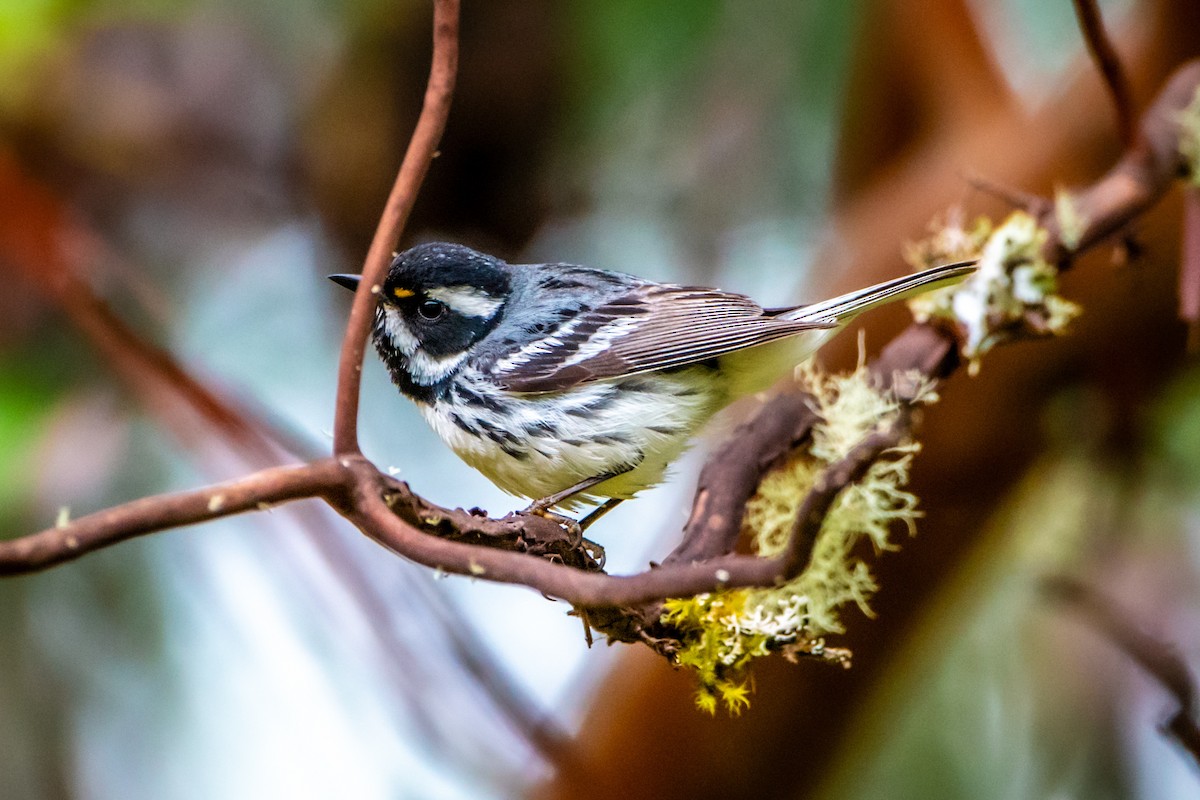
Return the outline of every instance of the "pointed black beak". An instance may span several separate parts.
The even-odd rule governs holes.
[[[326,276],[332,281],[352,291],[356,291],[362,276],[354,274],[333,274]]]

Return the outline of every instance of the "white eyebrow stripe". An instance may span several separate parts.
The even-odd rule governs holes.
[[[490,319],[495,313],[502,303],[502,299],[493,297],[476,287],[468,285],[458,285],[454,286],[433,288],[426,291],[426,296],[444,303],[452,310],[462,316]]]

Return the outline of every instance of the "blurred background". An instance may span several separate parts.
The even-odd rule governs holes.
[[[957,374],[926,416],[913,484],[926,513],[917,538],[876,560],[876,619],[849,612],[853,670],[772,660],[758,667],[751,710],[733,719],[696,712],[691,679],[640,648],[586,647],[581,622],[533,591],[438,576],[390,556],[314,503],[132,541],[43,574],[0,581],[0,798],[476,798],[480,797],[1161,798],[1196,796],[1200,771],[1159,729],[1173,701],[1098,633],[1037,590],[1045,574],[1076,574],[1120,601],[1138,623],[1200,663],[1200,372],[1174,310],[1181,212],[1177,192],[1135,224],[1136,260],[1100,247],[1064,279],[1064,294],[1086,308],[1071,338],[999,349],[975,378]],[[144,494],[186,488],[329,450],[336,355],[350,297],[323,276],[357,271],[418,111],[429,60],[430,8],[414,0],[0,0],[0,328],[0,536],[14,536]],[[745,292],[772,306],[807,300],[900,273],[902,248],[951,208],[1002,216],[1003,203],[968,186],[970,174],[1041,195],[1094,181],[1120,153],[1111,110],[1066,1],[493,0],[464,8],[460,75],[449,127],[402,244],[447,237],[520,261],[571,261]],[[517,507],[442,446],[369,357],[361,423],[366,453],[436,502],[505,512]],[[1176,64],[1200,52],[1200,4],[1191,0],[1101,3],[1142,106]],[[635,570],[668,551],[683,521],[703,444],[666,485],[619,509],[594,530],[616,572]],[[867,349],[876,350],[906,322],[901,308],[868,320]],[[821,356],[832,368],[853,364],[856,336],[844,335]]]

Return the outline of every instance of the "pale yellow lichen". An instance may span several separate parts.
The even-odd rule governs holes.
[[[903,254],[905,259],[913,269],[918,271],[942,264],[976,259],[993,230],[991,221],[985,217],[978,217],[969,227],[964,224],[961,208],[953,208],[947,212],[944,218],[935,218],[930,225],[930,235],[922,240],[906,244]],[[934,319],[956,320],[953,308],[954,285],[921,294],[908,301],[910,310],[917,322],[927,322]]]
[[[1082,213],[1073,195],[1066,189],[1060,187],[1056,189],[1054,205],[1055,220],[1059,228],[1060,238],[1063,244],[1068,250],[1073,251],[1079,247],[1087,228],[1087,219]]]
[[[1016,210],[997,227],[982,219],[975,222],[968,233],[959,223],[938,225],[927,239],[907,247],[908,260],[917,268],[952,259],[977,258],[978,270],[960,284],[910,300],[910,308],[919,323],[939,319],[955,324],[964,337],[963,352],[975,373],[981,356],[999,342],[1022,337],[1060,335],[1080,312],[1079,307],[1057,295],[1057,269],[1041,256],[1049,234],[1031,214]],[[1056,216],[1065,245],[1072,248],[1080,242],[1086,224],[1068,193],[1060,191],[1056,198]]]
[[[865,535],[877,551],[894,548],[889,538],[893,523],[900,521],[913,533],[918,499],[904,490],[912,457],[919,447],[910,441],[892,450],[886,458],[874,464],[862,479],[842,490],[825,518],[808,568],[794,580],[776,587],[733,590],[667,601],[663,620],[680,630],[684,639],[676,660],[696,671],[701,685],[697,701],[701,709],[714,712],[719,700],[733,714],[748,704],[747,666],[755,658],[786,648],[790,654],[804,653],[821,656],[826,635],[844,632],[839,609],[851,602],[870,616],[869,599],[878,588],[866,564],[854,556],[855,544]],[[820,420],[813,428],[811,446],[768,474],[746,508],[743,526],[758,554],[767,557],[780,553],[787,545],[797,510],[818,476],[878,428],[891,423],[901,407],[897,399],[874,388],[864,368],[848,375],[823,375],[809,365],[800,374],[813,395]],[[919,403],[937,399],[930,385],[914,376],[905,376]]]
[[[1180,126],[1179,151],[1187,163],[1190,182],[1194,185],[1200,187],[1200,87],[1197,87],[1190,102],[1178,116],[1177,121]]]

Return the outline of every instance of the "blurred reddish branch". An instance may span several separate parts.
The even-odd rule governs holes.
[[[1128,80],[1113,43],[1104,26],[1102,16],[1096,0],[1074,0],[1073,4],[1088,50],[1101,74],[1113,104],[1116,117],[1119,139],[1124,147],[1129,148],[1133,143],[1135,117]]]
[[[195,491],[140,500],[81,518],[36,534],[0,543],[0,574],[22,574],[46,568],[130,537],[306,497],[320,497],[372,539],[413,561],[452,573],[529,586],[545,594],[588,608],[645,607],[622,609],[604,629],[616,638],[649,641],[644,630],[657,622],[653,601],[738,586],[767,585],[796,574],[805,564],[822,517],[837,493],[859,478],[868,465],[910,430],[911,418],[904,414],[894,428],[871,437],[825,475],[799,509],[790,549],[776,560],[733,553],[746,495],[786,445],[803,440],[810,418],[803,402],[790,397],[769,404],[741,428],[734,442],[717,450],[709,461],[682,544],[663,565],[631,576],[609,576],[554,523],[539,516],[511,515],[500,520],[434,506],[381,472],[359,452],[356,428],[360,372],[376,298],[375,293],[444,129],[457,67],[458,2],[441,0],[435,3],[433,63],[422,113],[364,265],[364,277],[354,301],[339,361],[333,457],[294,467],[274,467],[232,482]],[[1141,120],[1138,136],[1113,168],[1092,186],[1071,194],[1079,222],[1069,244],[1060,234],[1049,203],[1038,220],[1051,234],[1045,250],[1049,258],[1066,266],[1078,251],[1092,247],[1125,226],[1162,196],[1185,169],[1179,150],[1178,116],[1200,85],[1200,62],[1191,62],[1177,69]],[[896,370],[915,369],[932,379],[943,379],[958,367],[956,334],[915,324],[895,339],[871,367],[878,380],[887,384]],[[195,383],[194,397],[205,398],[203,386],[183,373],[177,380]],[[65,284],[58,303],[80,303]],[[106,318],[98,339],[122,328]],[[119,341],[115,347],[123,358],[128,344]],[[85,308],[74,313],[103,313],[103,309]],[[54,243],[42,243],[47,259]]]
[[[1184,193],[1184,211],[1179,290],[1179,308],[1180,318],[1191,325],[1193,338],[1197,335],[1196,325],[1200,320],[1200,187],[1190,185]]]
[[[1071,578],[1061,576],[1048,579],[1043,587],[1051,598],[1082,614],[1087,622],[1162,685],[1177,701],[1179,708],[1164,727],[1164,732],[1176,740],[1200,766],[1200,727],[1197,723],[1197,695],[1195,682],[1183,658],[1175,648],[1145,632],[1114,601],[1087,585]]]

